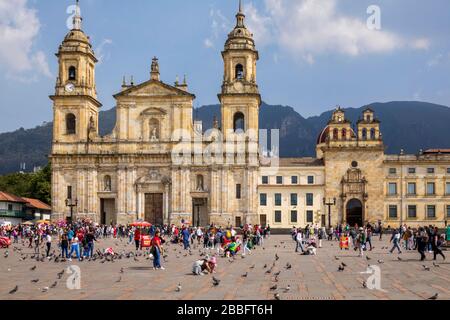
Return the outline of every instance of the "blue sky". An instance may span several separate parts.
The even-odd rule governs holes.
[[[397,100],[417,100],[450,105],[450,0],[369,0],[243,0],[247,26],[254,33],[260,55],[258,66],[258,80],[263,100],[271,104],[290,105],[305,117],[319,114],[337,105],[345,107],[358,107],[369,103]],[[112,95],[119,91],[123,75],[134,76],[135,84],[148,80],[151,58],[156,55],[160,61],[161,77],[164,82],[172,83],[177,75],[186,74],[190,90],[197,95],[195,106],[216,103],[221,84],[223,68],[220,54],[227,34],[234,27],[238,0],[80,0],[84,31],[90,36],[94,49],[102,62],[97,67],[97,88],[104,111],[114,106]],[[70,15],[66,10],[75,0],[0,0],[0,109],[1,119],[0,132],[10,131],[20,127],[29,128],[52,119],[52,105],[48,97],[53,92],[57,69],[57,61],[54,54],[67,32],[66,22]],[[369,30],[366,22],[373,12],[366,13],[371,4],[379,5],[381,16],[381,30]]]

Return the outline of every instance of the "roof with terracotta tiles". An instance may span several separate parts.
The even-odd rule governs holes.
[[[27,201],[22,198],[6,192],[2,191],[0,191],[0,201],[3,202],[9,202],[22,203],[26,203]]]

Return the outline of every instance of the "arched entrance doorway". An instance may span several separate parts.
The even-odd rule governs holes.
[[[363,222],[363,209],[361,201],[357,199],[352,199],[347,203],[346,212],[346,222],[352,227],[356,224],[358,224],[358,226],[362,226]]]

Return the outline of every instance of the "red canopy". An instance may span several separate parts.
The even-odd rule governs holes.
[[[137,221],[130,224],[130,226],[141,227],[148,227],[152,226],[152,224],[148,222],[142,221]]]

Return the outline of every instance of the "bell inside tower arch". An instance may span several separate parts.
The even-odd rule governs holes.
[[[235,79],[240,80],[244,79],[244,69],[243,65],[239,63],[239,64],[236,65],[235,70]]]

